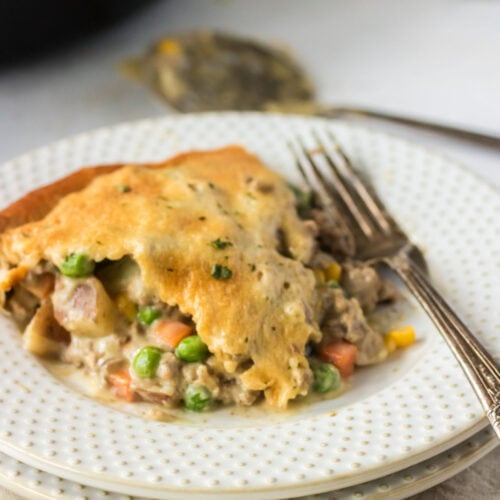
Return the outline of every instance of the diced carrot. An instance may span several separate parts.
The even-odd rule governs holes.
[[[108,382],[112,387],[116,396],[129,402],[133,402],[135,399],[135,395],[131,387],[131,377],[128,370],[124,369],[116,372],[110,373],[107,378]]]
[[[339,371],[342,377],[348,377],[354,372],[354,365],[356,360],[357,350],[356,346],[347,342],[341,341],[336,341],[320,346],[319,351],[319,355],[322,360],[326,362],[329,362],[335,366]]]
[[[174,348],[181,342],[181,340],[192,334],[192,327],[179,321],[163,319],[156,322],[154,326],[154,334],[158,340],[167,346]]]

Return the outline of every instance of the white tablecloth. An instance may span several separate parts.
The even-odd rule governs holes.
[[[215,28],[283,43],[291,48],[311,74],[322,102],[342,104],[353,103],[489,131],[500,134],[500,2],[488,0],[421,0],[417,2],[354,0],[252,0],[169,0],[154,5],[118,26],[50,56],[12,68],[0,68],[0,162],[33,148],[77,132],[122,121],[169,113],[142,88],[122,78],[117,69],[120,60],[140,53],[149,42],[164,34],[196,28]],[[438,487],[419,495],[419,499],[500,499],[499,448],[474,466]],[[395,126],[369,123],[374,126],[438,149],[464,164],[495,186],[500,188],[500,152],[486,149]],[[0,498],[13,498],[4,490],[0,489]]]

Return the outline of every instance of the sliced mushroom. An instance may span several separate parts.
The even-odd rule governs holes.
[[[42,356],[55,355],[59,354],[64,347],[70,342],[70,335],[63,327],[58,324],[53,315],[53,307],[50,299],[44,299],[24,331],[23,340],[23,347],[34,354]]]
[[[11,314],[12,318],[16,323],[20,329],[24,329],[34,315],[39,304],[39,299],[20,284],[18,282],[14,287],[7,295],[5,309]]]
[[[54,287],[54,275],[48,272],[44,272],[39,274],[30,272],[21,283],[22,286],[39,299],[43,299],[47,297],[53,291]]]

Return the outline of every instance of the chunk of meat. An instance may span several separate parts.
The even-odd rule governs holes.
[[[62,276],[57,276],[54,292],[52,296],[55,318],[61,325],[71,333],[78,336],[99,337],[111,334],[114,330],[117,316],[115,307],[100,281],[93,277],[75,279]]]
[[[360,263],[344,263],[341,285],[348,294],[357,299],[363,310],[366,313],[373,311],[376,306],[379,302],[391,300],[395,297],[395,289],[377,273],[375,269],[367,265]]]
[[[356,365],[366,365],[380,362],[387,356],[387,352],[382,335],[374,331],[368,324],[357,299],[353,298],[346,298],[343,291],[340,289],[331,290],[326,288],[324,295],[324,315],[321,325],[321,329],[324,335],[324,342],[338,341],[345,340],[355,345],[358,349],[356,360]]]
[[[24,331],[23,338],[23,347],[34,354],[42,356],[57,355],[70,343],[70,335],[63,327],[58,324],[54,317],[52,304],[50,299],[44,299]]]
[[[353,255],[355,251],[355,245],[354,238],[351,232],[340,215],[333,220],[326,214],[324,210],[318,209],[312,209],[311,214],[313,219],[319,227],[319,241],[321,247],[335,255],[341,257],[348,257]]]
[[[348,294],[357,299],[364,312],[369,312],[373,310],[378,302],[379,292],[382,287],[382,281],[377,272],[372,267],[360,264],[346,263],[343,267],[343,272],[341,284],[344,289]]]

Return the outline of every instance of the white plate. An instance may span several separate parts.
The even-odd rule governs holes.
[[[80,395],[49,374],[34,357],[21,350],[19,332],[3,319],[0,346],[4,359],[0,372],[0,449],[23,462],[77,482],[138,495],[175,498],[194,497],[269,498],[316,493],[363,482],[415,464],[471,436],[486,424],[476,397],[443,341],[419,309],[408,307],[404,321],[416,326],[419,342],[383,365],[360,371],[353,377],[351,389],[337,399],[270,415],[255,410],[248,415],[225,410],[175,423],[152,422],[108,407]],[[214,147],[239,142],[261,156],[266,164],[293,178],[292,160],[285,141],[298,135],[308,136],[312,129],[328,129],[333,132],[355,163],[369,175],[382,199],[412,237],[424,248],[434,282],[494,355],[500,356],[500,342],[493,332],[498,329],[500,201],[496,192],[452,162],[410,144],[358,128],[319,119],[255,114],[228,113],[185,116],[125,124],[77,136],[18,158],[0,168],[0,194],[3,204],[80,166],[107,162],[158,160],[184,150]]]
[[[302,500],[357,500],[365,498],[379,498],[395,500],[414,495],[442,482],[470,466],[496,447],[499,443],[495,435],[489,428],[478,433],[451,449],[421,463],[382,478],[343,489],[308,497],[303,497]],[[128,496],[119,493],[100,490],[61,478],[28,466],[4,454],[0,454],[0,481],[3,487],[31,499],[45,499],[64,500],[105,498],[109,500],[133,500]]]

